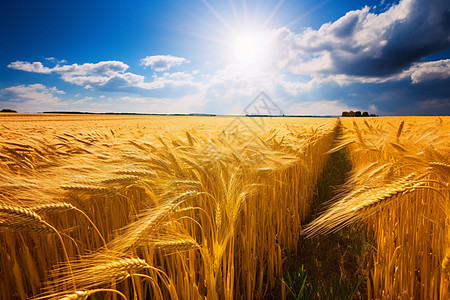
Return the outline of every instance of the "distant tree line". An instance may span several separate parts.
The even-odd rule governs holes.
[[[0,112],[1,113],[17,113],[17,111],[10,109],[2,109]]]
[[[343,113],[342,111],[342,117],[374,117],[378,117],[378,115],[374,114],[370,114],[370,116],[368,112],[366,112],[361,113],[361,111],[355,111],[357,112],[352,111],[346,112],[348,111],[344,111]]]

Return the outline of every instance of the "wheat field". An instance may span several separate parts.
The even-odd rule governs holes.
[[[364,223],[368,232],[373,238],[374,251],[371,266],[367,272],[367,297],[371,299],[449,299],[449,250],[450,158],[450,117],[386,117],[384,118],[341,118],[343,133],[339,140],[337,148],[348,147],[353,168],[351,176],[324,213],[305,228],[303,232],[309,235],[326,234],[340,229],[350,224]]]
[[[280,283],[287,254],[296,253],[303,237],[331,234],[346,226],[361,226],[373,239],[373,251],[366,273],[367,298],[388,299],[395,297],[420,298],[449,298],[450,249],[449,231],[450,121],[449,117],[335,118],[280,118],[160,116],[16,114],[0,116],[0,299],[260,299],[275,291],[281,300],[290,297],[288,288]],[[306,225],[313,204],[317,183],[329,156],[343,149],[348,152],[353,168],[347,181],[315,220]]]

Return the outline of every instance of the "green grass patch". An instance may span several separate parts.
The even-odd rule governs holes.
[[[329,235],[305,239],[301,238],[299,242],[298,252],[288,256],[284,264],[284,274],[280,281],[280,285],[284,285],[287,291],[287,299],[363,299],[367,298],[366,278],[373,247],[364,227],[350,226]],[[347,149],[343,149],[331,154],[316,187],[314,203],[311,214],[305,224],[317,217],[323,209],[323,204],[333,199],[339,186],[345,183],[352,168]],[[268,298],[276,299],[275,290]]]

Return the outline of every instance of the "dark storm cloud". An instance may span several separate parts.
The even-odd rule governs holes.
[[[404,80],[393,82],[358,84],[356,83],[343,86],[333,83],[324,84],[321,89],[314,94],[317,99],[336,99],[350,107],[357,107],[364,110],[381,115],[450,115],[450,106],[449,102],[450,94],[450,77],[444,80],[434,81],[428,81],[421,83],[413,84],[408,80]],[[371,106],[376,107],[376,111],[370,108]]]
[[[449,8],[440,15],[436,12],[440,9],[430,5],[415,5],[408,17],[404,22],[399,22],[394,25],[391,30],[391,34],[387,37],[387,42],[379,56],[366,56],[359,53],[355,53],[355,60],[337,55],[334,59],[336,70],[349,75],[364,76],[380,76],[393,74],[409,67],[413,63],[429,55],[445,49],[450,46],[450,28],[448,25],[450,21]]]
[[[323,24],[319,30],[308,29],[303,33],[296,36],[296,47],[300,53],[295,70],[300,73],[305,70],[311,70],[324,74],[342,74],[351,76],[380,77],[389,76],[401,72],[427,56],[450,47],[450,2],[446,0],[403,0],[398,4],[391,7],[385,12],[378,14],[373,14],[368,6],[360,10],[351,11],[333,23]]]

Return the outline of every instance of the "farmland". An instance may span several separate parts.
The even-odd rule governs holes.
[[[371,253],[365,268],[364,291],[359,297],[374,298],[410,297],[419,298],[449,298],[450,251],[449,238],[450,117],[316,118],[280,118],[156,116],[66,115],[18,114],[0,117],[0,299],[105,299],[260,299],[274,294],[283,299],[299,294],[284,281],[287,254],[303,255],[300,245],[304,240],[335,233],[346,227],[354,227],[370,237]],[[317,186],[330,155],[347,152],[352,169],[345,181],[312,221],[310,215],[318,192]],[[335,170],[331,175],[343,177],[342,170]]]

